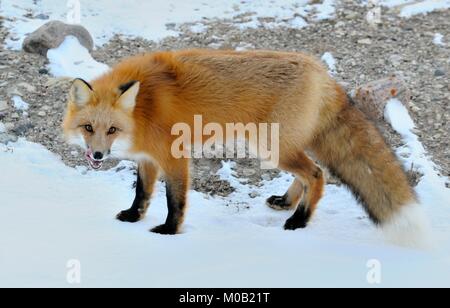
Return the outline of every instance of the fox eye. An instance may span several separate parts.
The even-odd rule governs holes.
[[[117,129],[116,127],[111,127],[108,132],[108,135],[111,135],[116,133]]]
[[[84,127],[87,132],[93,133],[93,127],[92,126],[88,124],[89,125],[85,125]]]

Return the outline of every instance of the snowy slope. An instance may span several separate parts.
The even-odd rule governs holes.
[[[227,19],[243,14],[249,14],[249,20],[241,25],[242,28],[250,28],[262,26],[273,27],[279,25],[290,27],[302,27],[307,23],[300,17],[310,15],[311,20],[320,20],[333,17],[335,10],[334,4],[335,0],[327,0],[320,4],[308,4],[309,0],[279,0],[275,1],[257,0],[246,1],[236,0],[208,0],[191,0],[187,1],[175,0],[154,0],[150,1],[132,0],[120,0],[116,1],[104,0],[89,1],[85,0],[80,0],[81,16],[81,23],[93,34],[96,44],[101,45],[108,41],[114,34],[129,36],[139,36],[152,40],[159,40],[167,36],[177,35],[176,25],[187,22],[199,22],[193,31],[203,31],[207,29],[200,24],[203,20],[216,18]],[[9,18],[5,23],[6,27],[10,28],[11,34],[7,41],[8,48],[20,49],[22,41],[26,34],[31,32],[49,20],[34,18],[38,16],[46,16],[50,20],[67,21],[68,12],[67,1],[53,0],[41,0],[37,1],[21,0],[3,0],[0,6],[0,14]],[[258,17],[273,17],[276,22],[264,24],[259,21]]]

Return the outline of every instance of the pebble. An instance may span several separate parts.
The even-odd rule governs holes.
[[[16,142],[18,139],[18,137],[14,135],[7,133],[0,133],[0,143],[6,144],[10,142]]]
[[[253,192],[249,193],[249,197],[253,199],[261,195],[257,192],[255,191],[251,191]]]
[[[357,44],[366,45],[370,45],[372,44],[372,40],[368,38],[364,39],[361,39],[357,41],[359,43]]]
[[[436,69],[434,72],[434,76],[437,77],[445,76],[446,75],[445,71],[444,71],[440,69]]]
[[[261,176],[262,180],[266,181],[270,181],[271,179],[270,175],[268,174],[262,174]]]
[[[9,107],[6,101],[0,101],[0,112],[7,110]]]
[[[44,117],[48,114],[44,111],[39,111],[38,114],[40,117]]]

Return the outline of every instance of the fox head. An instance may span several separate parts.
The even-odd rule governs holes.
[[[139,81],[132,81],[122,85],[115,89],[100,87],[96,88],[92,86],[87,82],[81,79],[76,79],[73,83],[69,93],[69,100],[67,110],[63,124],[64,135],[69,142],[83,146],[86,150],[86,158],[93,169],[97,169],[101,168],[103,162],[111,153],[114,146],[120,147],[131,140],[133,125],[133,119],[132,114],[135,107],[140,85]]]

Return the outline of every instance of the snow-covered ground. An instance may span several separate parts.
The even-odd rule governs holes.
[[[424,174],[416,190],[432,225],[434,248],[427,252],[388,245],[346,188],[329,185],[310,226],[303,230],[285,232],[282,226],[291,213],[273,211],[264,205],[264,199],[271,195],[284,193],[292,178],[288,173],[259,187],[243,185],[234,175],[232,162],[224,162],[218,176],[229,181],[237,190],[228,197],[212,197],[191,190],[189,198],[190,207],[182,234],[170,237],[148,233],[150,228],[163,222],[167,213],[164,186],[159,183],[147,218],[136,224],[120,223],[114,219],[116,213],[129,207],[134,197],[132,163],[124,162],[113,170],[96,172],[79,167],[75,169],[65,166],[60,159],[40,145],[23,140],[0,147],[0,286],[73,286],[67,278],[73,270],[73,264],[80,264],[81,283],[74,286],[239,287],[351,286],[372,287],[367,277],[373,269],[367,265],[380,264],[381,286],[450,286],[450,192],[445,187],[445,179],[440,177],[414,132],[414,124],[404,108],[395,101],[390,101],[386,110],[386,117],[403,137],[406,145],[397,151],[407,168],[413,166]],[[102,1],[82,1],[82,22],[94,35],[97,44],[105,43],[114,33],[143,36],[150,39],[158,39],[177,33],[167,28],[166,23],[194,22],[193,32],[205,31],[202,17],[213,18],[219,16],[229,18],[244,12],[255,12],[245,26],[262,26],[257,17],[272,16],[283,26],[288,19],[292,25],[305,26],[302,16],[312,7],[305,1],[204,1],[197,0],[185,1],[116,1],[114,6]],[[1,14],[18,19],[6,22],[13,33],[8,42],[10,48],[19,48],[25,34],[34,30],[46,20],[23,17],[28,11],[34,16],[41,14],[64,20],[67,9],[64,1],[48,0],[32,1],[1,1]],[[81,77],[88,79],[109,68],[95,61],[73,38],[68,38],[62,46],[48,53],[50,72],[57,77]],[[325,1],[315,14],[315,19],[328,18],[334,14],[333,1]],[[14,100],[16,109],[25,112],[27,103],[18,97]],[[332,73],[335,60],[328,52],[323,58]],[[412,1],[394,0],[400,4],[413,5]]]
[[[175,0],[154,0],[150,1],[132,0],[119,0],[112,2],[108,0],[98,0],[94,1],[82,0],[40,0],[36,1],[22,0],[3,0],[0,5],[0,14],[9,17],[4,24],[11,30],[11,34],[7,41],[7,47],[15,49],[20,49],[24,36],[50,20],[55,20],[67,21],[69,15],[70,21],[74,20],[74,9],[80,8],[80,22],[93,34],[96,44],[101,45],[108,41],[114,34],[129,36],[139,36],[156,41],[168,36],[177,35],[176,26],[182,23],[189,22],[196,23],[192,30],[195,32],[207,30],[201,21],[217,18],[231,18],[244,14],[249,14],[248,20],[240,24],[240,28],[268,27],[280,26],[293,27],[302,27],[307,24],[302,17],[309,16],[311,20],[321,20],[333,17],[335,12],[334,0],[326,0],[322,3],[310,5],[308,0],[279,0],[275,1],[257,0],[246,1],[236,0],[191,0],[187,1]],[[271,17],[276,21],[265,23],[258,18]]]

